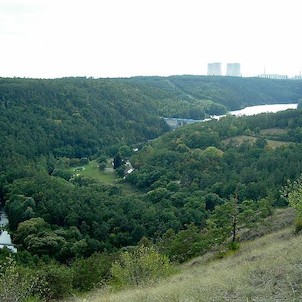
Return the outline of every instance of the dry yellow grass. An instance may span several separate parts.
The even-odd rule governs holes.
[[[287,133],[287,130],[282,128],[267,128],[269,129],[264,129],[260,130],[260,134],[263,135],[276,135],[283,134]]]
[[[109,288],[96,291],[84,298],[75,299],[79,302],[148,302],[154,301],[163,302],[175,301],[182,302],[204,301],[209,302],[230,301],[234,302],[253,301],[261,302],[290,301],[302,301],[302,235],[294,236],[291,228],[286,228],[264,236],[253,241],[242,243],[239,251],[222,259],[213,260],[213,255],[207,255],[195,259],[181,266],[180,273],[154,286],[125,290],[118,292],[111,292]]]
[[[249,142],[253,143],[256,142],[257,138],[256,136],[239,135],[237,136],[223,140],[222,143],[227,144],[232,140],[238,145],[242,144],[244,142]],[[284,145],[288,145],[289,143],[284,141],[280,141],[276,140],[266,139],[267,142],[269,147],[273,149]]]

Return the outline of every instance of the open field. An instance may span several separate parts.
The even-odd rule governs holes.
[[[255,142],[257,138],[254,136],[242,135],[238,135],[236,136],[222,140],[222,143],[226,144],[230,143],[231,140],[236,142],[238,145],[242,143],[247,141],[254,142]]]
[[[259,302],[292,301],[302,301],[302,261],[301,257],[302,241],[302,235],[293,236],[293,228],[288,226],[254,240],[242,243],[238,251],[230,254],[222,259],[217,259],[211,254],[196,258],[180,266],[180,273],[169,278],[154,286],[131,289],[113,293],[107,288],[95,292],[84,298],[78,298],[72,301],[83,302],[119,302],[123,301],[140,302],[167,302],[171,301],[184,302],[209,302],[232,301],[236,302],[251,301]],[[293,211],[278,211],[276,219],[281,220],[273,222],[272,227],[278,228],[279,223],[284,226],[292,220]]]
[[[84,176],[89,177],[100,180],[106,183],[112,183],[116,180],[116,176],[111,164],[110,160],[108,160],[107,166],[104,171],[100,171],[98,167],[98,163],[94,160],[89,162],[89,164],[76,168],[72,168],[72,171],[76,173],[77,174]],[[82,170],[78,171],[75,170],[80,168],[84,168]]]
[[[283,134],[287,133],[287,130],[286,129],[278,128],[270,128],[266,129],[260,130],[260,134],[263,135],[276,135]]]
[[[244,142],[249,141],[253,143],[257,140],[257,137],[253,136],[243,135],[239,135],[231,138],[226,139],[222,141],[224,144],[228,144],[231,140],[236,142],[239,145],[243,143]],[[268,146],[274,149],[281,146],[289,144],[288,142],[275,140],[267,139],[266,139]]]
[[[267,139],[268,146],[272,148],[273,149],[274,149],[281,146],[288,145],[289,143],[289,142],[274,140]]]

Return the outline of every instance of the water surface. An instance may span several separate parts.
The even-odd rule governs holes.
[[[2,208],[0,211],[0,228],[2,228],[0,231],[0,248],[2,248],[5,246],[7,246],[7,248],[14,252],[17,252],[17,250],[12,244],[12,242],[10,234],[5,230],[2,229],[9,223],[9,221],[6,214]]]
[[[254,115],[262,113],[270,112],[275,113],[281,111],[283,111],[289,109],[297,109],[297,105],[299,104],[272,104],[268,105],[260,105],[247,107],[243,109],[239,110],[231,111],[230,114],[238,116],[247,115],[247,116]]]

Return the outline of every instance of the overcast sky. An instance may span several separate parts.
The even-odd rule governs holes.
[[[115,77],[126,77],[140,75],[206,74],[208,62],[221,62],[224,71],[226,64],[236,62],[241,63],[241,71],[244,76],[253,76],[264,72],[271,73],[286,74],[290,76],[299,74],[302,68],[302,56],[301,23],[302,17],[301,0],[145,0],[0,0],[0,77],[22,77],[49,78],[70,76]]]

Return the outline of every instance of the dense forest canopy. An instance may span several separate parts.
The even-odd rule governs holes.
[[[218,121],[212,121],[185,126],[170,132],[162,117],[202,118],[208,115],[221,113],[251,105],[277,103],[295,103],[302,99],[302,86],[300,81],[289,81],[251,78],[190,76],[142,77],[114,79],[70,78],[47,80],[25,79],[0,79],[0,198],[10,219],[9,229],[19,250],[16,259],[19,265],[34,268],[42,265],[58,265],[60,273],[71,266],[75,271],[70,278],[80,278],[79,268],[97,259],[96,253],[101,253],[100,262],[105,262],[123,247],[136,245],[143,241],[154,245],[172,260],[180,262],[202,253],[215,245],[223,243],[231,234],[232,226],[229,218],[236,214],[238,225],[243,226],[250,221],[255,223],[271,213],[273,206],[286,206],[286,201],[279,192],[288,179],[296,180],[302,172],[302,111],[296,110],[240,118],[227,116]],[[110,183],[104,183],[98,179],[75,174],[74,167],[84,166],[93,161],[99,163],[105,170],[108,157],[112,160],[118,178]],[[87,289],[93,285],[93,281],[83,288],[79,279],[73,279],[75,289]],[[108,267],[105,272],[100,272],[100,277],[108,276]]]
[[[223,104],[227,110],[235,110],[254,105],[280,103],[297,103],[301,96],[302,92],[301,81],[279,80],[267,79],[254,77],[252,78],[236,77],[214,76],[173,76],[165,78],[157,77],[137,77],[128,79],[127,81],[145,89],[145,93],[152,95],[159,91],[163,98],[169,99],[172,94],[176,98],[189,101],[196,100],[208,100],[212,101],[216,104]]]
[[[136,92],[134,88],[119,82],[111,80],[97,80],[76,78],[74,79],[47,80],[13,79],[1,79],[0,84],[1,112],[1,146],[7,146],[7,152],[21,154],[29,158],[35,158],[42,154],[52,153],[56,156],[72,156],[77,157],[90,156],[96,153],[99,149],[118,144],[138,142],[154,138],[168,129],[165,124],[156,113],[156,108],[143,94]]]
[[[208,114],[221,114],[232,109],[239,109],[248,105],[298,102],[302,94],[302,86],[299,81],[288,81],[252,78],[222,77],[188,76],[164,77],[141,77],[121,79],[66,78],[50,80],[0,78],[0,89],[1,113],[0,117],[1,129],[1,159],[17,155],[34,158],[51,153],[56,156],[81,157],[94,155],[101,149],[110,148],[111,146],[135,143],[152,139],[168,130],[167,126],[161,117],[203,118]]]

